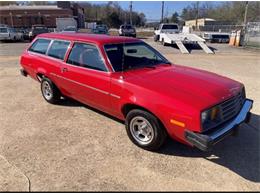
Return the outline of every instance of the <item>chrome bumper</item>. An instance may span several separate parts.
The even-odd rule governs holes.
[[[214,145],[223,139],[227,136],[233,134],[234,132],[240,124],[244,122],[248,123],[250,119],[250,111],[252,107],[253,103],[253,101],[248,99],[247,98],[242,108],[237,116],[233,119],[227,123],[226,123],[217,129],[213,131],[213,132],[209,130],[208,133],[196,133],[189,130],[185,130],[185,137],[188,142],[194,146],[204,151],[206,151],[210,149]]]

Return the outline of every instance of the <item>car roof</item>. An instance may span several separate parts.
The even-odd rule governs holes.
[[[63,32],[65,33],[47,33],[41,34],[36,37],[41,38],[45,38],[58,39],[62,39],[72,41],[76,41],[89,42],[97,44],[105,44],[114,43],[133,42],[140,42],[141,40],[135,38],[127,37],[116,36],[102,35],[93,34],[81,33],[69,33]]]

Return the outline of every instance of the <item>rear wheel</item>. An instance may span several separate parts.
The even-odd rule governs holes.
[[[58,103],[61,99],[61,95],[60,92],[53,82],[49,79],[45,77],[43,77],[41,81],[41,91],[44,98],[48,103],[54,104]]]
[[[126,129],[128,136],[133,143],[138,146],[144,149],[154,151],[154,150],[158,150],[163,144],[164,143],[166,138],[167,138],[167,134],[164,128],[156,117],[150,113],[146,111],[138,109],[134,109],[127,114],[126,121]]]

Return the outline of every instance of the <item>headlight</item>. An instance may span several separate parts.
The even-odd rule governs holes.
[[[207,119],[209,114],[209,111],[205,111],[201,113],[201,120],[203,124]]]
[[[201,115],[201,119],[202,129],[204,130],[208,130],[210,128],[214,128],[221,120],[221,115],[219,106],[216,106],[212,108],[202,112]]]

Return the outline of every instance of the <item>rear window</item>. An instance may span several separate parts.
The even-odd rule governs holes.
[[[0,33],[7,33],[8,32],[7,28],[0,28]]]
[[[129,25],[124,25],[120,28],[125,29],[133,29],[133,26]]]
[[[219,39],[229,39],[229,35],[212,35],[212,38]]]
[[[38,53],[45,54],[51,41],[52,40],[42,39],[37,39],[32,45],[29,49],[29,51],[35,52]]]
[[[63,60],[67,50],[70,43],[66,41],[60,41],[56,40],[55,42],[54,40],[48,52],[48,56],[55,57],[53,58],[61,59]]]
[[[163,24],[162,29],[176,29],[177,31],[178,27],[177,25],[164,25]]]

